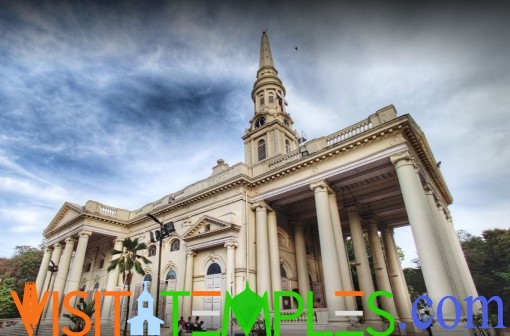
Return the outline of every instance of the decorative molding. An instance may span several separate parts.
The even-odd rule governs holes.
[[[409,151],[405,151],[391,156],[390,160],[395,167],[396,169],[402,167],[400,166],[409,165],[413,165],[414,167],[414,160],[410,152]]]
[[[256,208],[264,208],[268,211],[272,211],[272,210],[269,206],[265,201],[259,201],[255,203],[254,203],[251,208],[255,211],[258,209]]]
[[[235,232],[239,232],[241,227],[238,225],[214,218],[208,215],[204,215],[193,225],[183,234],[182,239],[186,242],[197,239],[201,238],[214,236],[223,233],[231,231]]]
[[[228,241],[224,243],[224,245],[227,249],[232,248],[234,249],[238,247],[238,243],[236,241],[232,240],[228,240]]]
[[[80,238],[86,236],[90,237],[92,234],[92,232],[87,230],[84,230],[80,232],[79,235]]]
[[[75,238],[71,237],[67,237],[65,240],[66,246],[68,243],[72,243],[74,244],[77,240]]]
[[[325,189],[328,193],[334,193],[333,189],[330,187],[327,181],[323,179],[315,182],[312,182],[310,185],[310,189],[315,192],[317,188]]]

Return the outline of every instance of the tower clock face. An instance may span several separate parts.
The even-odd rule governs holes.
[[[256,120],[255,124],[255,128],[258,128],[265,124],[266,120],[265,117],[260,117]]]

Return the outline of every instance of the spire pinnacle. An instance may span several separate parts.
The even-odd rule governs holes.
[[[262,35],[261,42],[260,53],[260,57],[259,70],[265,68],[274,68],[274,64],[273,62],[271,50],[268,37],[266,33],[266,31],[264,31]]]

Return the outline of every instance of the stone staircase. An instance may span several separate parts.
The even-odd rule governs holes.
[[[26,336],[27,332],[24,325],[21,321],[15,325],[13,325],[8,327],[0,328],[0,336]],[[42,322],[39,328],[38,336],[53,336],[53,323],[48,323]],[[101,336],[114,336],[113,324],[101,324]],[[61,330],[63,326],[69,326],[68,321],[62,321],[59,325],[59,335],[65,335]],[[94,336],[94,327],[92,327],[87,335]],[[33,335],[35,336],[35,329]]]

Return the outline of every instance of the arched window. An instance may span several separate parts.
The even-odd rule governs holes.
[[[99,282],[96,282],[94,285],[93,290],[96,291],[99,289]]]
[[[290,153],[291,151],[291,144],[289,140],[287,139],[286,138],[285,143],[286,153]]]
[[[178,239],[174,239],[171,243],[170,249],[171,253],[172,251],[176,251],[180,249],[180,240]]]
[[[166,280],[175,279],[176,279],[176,274],[175,270],[171,269],[172,270],[169,270],[166,276]]]
[[[287,274],[284,267],[281,265],[280,264],[280,269],[281,277],[283,278],[287,278]]]
[[[262,139],[258,141],[258,160],[260,161],[266,158],[266,146],[265,141],[266,140]]]
[[[87,263],[85,267],[84,272],[90,272],[92,264],[90,263],[91,262]]]
[[[150,245],[148,248],[148,256],[151,257],[156,255],[156,246],[154,245]]]
[[[152,281],[152,277],[150,273],[149,273],[145,275],[143,279],[143,281],[153,282]]]
[[[259,104],[260,106],[264,105],[265,101],[264,100],[264,96],[265,95],[261,94],[259,96]]]
[[[268,100],[269,103],[274,103],[274,95],[273,93],[269,93]]]
[[[98,263],[98,269],[102,269],[104,266],[104,259],[100,259]]]
[[[218,263],[213,263],[208,267],[207,274],[208,275],[209,275],[221,273],[221,268]]]

